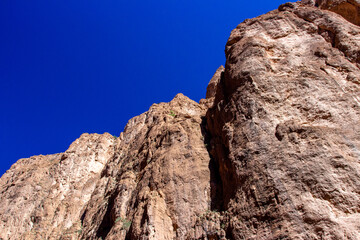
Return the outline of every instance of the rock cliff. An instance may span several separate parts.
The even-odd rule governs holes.
[[[360,2],[356,0],[304,0],[300,2],[283,4],[278,9],[253,19],[246,20],[233,30],[225,47],[226,65],[217,70],[207,89],[206,98],[197,103],[179,93],[170,103],[155,104],[145,113],[130,120],[121,136],[116,138],[108,134],[84,134],[72,144],[65,153],[21,159],[0,178],[0,239],[309,239],[360,239],[360,9]]]

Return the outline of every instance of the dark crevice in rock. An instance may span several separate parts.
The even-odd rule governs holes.
[[[112,211],[115,201],[117,194],[117,192],[114,192],[110,197],[108,201],[106,212],[102,219],[101,223],[97,231],[96,236],[105,239],[114,224],[115,219],[114,221],[112,214]]]
[[[86,209],[85,209],[80,218],[81,222],[83,222],[85,218],[87,211]]]
[[[211,195],[211,210],[223,211],[224,209],[224,205],[222,195],[223,195],[223,191],[221,177],[219,171],[219,164],[212,157],[209,164],[210,173],[210,177]]]
[[[207,128],[207,122],[205,116],[202,120],[201,128],[204,139],[204,142],[210,157],[209,167],[210,173],[210,191],[211,201],[210,206],[211,210],[223,211],[224,207],[223,198],[222,199],[223,193],[222,182],[219,170],[219,166],[218,161],[215,160],[211,153],[211,135]]]
[[[225,69],[221,75],[221,77],[217,85],[213,108],[209,108],[203,121],[204,128],[206,132],[207,149],[211,158],[210,164],[209,165],[211,173],[211,210],[227,211],[229,201],[235,197],[237,182],[236,183],[235,168],[229,158],[229,151],[228,146],[224,143],[221,129],[225,122],[230,121],[233,117],[230,112],[218,118],[219,111],[228,104],[230,96],[236,91],[237,87],[228,88],[226,85],[230,83],[224,79],[227,79],[227,73]],[[242,85],[239,82],[237,86]],[[241,82],[247,81],[245,80]]]
[[[226,230],[226,239],[235,239],[235,238],[232,233],[232,230],[229,226]]]
[[[319,26],[318,30],[318,34],[322,36],[327,42],[331,43],[332,47],[337,47],[336,45],[336,41],[335,34],[331,31],[329,29],[325,29]]]
[[[128,231],[128,232],[125,237],[125,240],[132,240],[131,235],[131,231]]]

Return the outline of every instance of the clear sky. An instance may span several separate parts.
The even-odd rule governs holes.
[[[40,154],[51,154],[65,151],[72,142],[84,132],[95,133],[107,132],[118,136],[130,118],[148,110],[152,103],[167,102],[180,92],[197,101],[205,96],[206,86],[216,69],[225,62],[224,47],[232,29],[247,18],[252,18],[277,8],[284,0],[231,1],[195,0],[160,0],[154,1],[116,0],[0,0],[0,177],[18,159]]]

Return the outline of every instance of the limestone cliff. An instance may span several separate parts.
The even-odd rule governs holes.
[[[21,159],[0,178],[0,239],[360,239],[360,2],[356,0],[304,0],[300,2],[283,4],[278,9],[256,18],[244,21],[233,30],[226,45],[226,65],[217,70],[207,89],[206,98],[197,103],[179,93],[170,103],[155,104],[145,113],[130,120],[118,139],[106,134],[83,134],[65,153]]]

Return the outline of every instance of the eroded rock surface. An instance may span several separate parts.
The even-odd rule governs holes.
[[[116,156],[109,162],[104,170],[89,204],[84,211],[82,218],[84,229],[82,239],[183,239],[187,236],[195,236],[194,228],[197,218],[211,208],[211,174],[209,166],[210,160],[202,130],[203,118],[206,111],[205,107],[189,99],[182,94],[178,94],[170,103],[154,104],[149,111],[130,120],[126,128],[118,140],[115,148]],[[197,234],[206,234],[202,232]]]
[[[215,192],[211,186],[218,184],[212,175],[212,168],[209,154],[207,150],[206,135],[203,131],[204,119],[207,108],[193,101],[179,93],[170,103],[155,104],[145,113],[130,120],[121,136],[116,139],[110,135],[85,134],[75,141],[65,153],[19,160],[1,179],[1,199],[3,204],[0,208],[1,220],[0,237],[6,239],[181,239],[207,236],[210,231],[199,226],[199,219],[210,211]]]
[[[210,133],[213,137],[211,153],[219,163],[223,187],[224,209],[230,212],[229,226],[227,230],[230,239],[360,239],[360,138],[359,71],[360,28],[348,22],[338,14],[301,3],[289,3],[281,6],[276,10],[260,17],[246,21],[233,30],[226,46],[226,63],[224,76],[219,83],[214,105],[207,115]]]
[[[360,25],[360,1],[358,0],[317,0],[316,2],[316,6],[318,6],[322,9],[324,9],[332,11],[339,14],[352,23],[356,25]]]
[[[104,166],[114,154],[114,137],[109,134],[84,134],[73,143],[65,153],[43,156],[42,155],[19,160],[0,178],[0,239],[58,239],[61,237],[67,237],[64,239],[77,239],[82,229],[80,218],[80,211],[88,202],[95,188],[96,183]]]
[[[197,103],[179,93],[170,103],[155,104],[145,113],[130,120],[118,139],[106,134],[85,134],[75,141],[65,153],[21,159],[0,178],[0,238],[5,239],[197,239],[360,239],[360,51],[359,2],[355,0],[304,0],[300,2],[283,4],[278,9],[259,17],[246,20],[233,30],[226,46],[226,65],[217,70],[207,89],[206,98]]]

